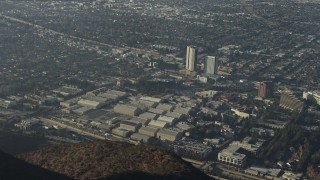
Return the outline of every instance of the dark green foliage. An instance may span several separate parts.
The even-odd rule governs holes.
[[[22,155],[19,157],[30,163],[68,176],[77,179],[132,179],[131,175],[134,177],[140,177],[144,179],[207,179],[208,177],[188,164],[184,162],[179,158],[169,152],[156,148],[143,145],[135,146],[130,144],[124,143],[105,141],[96,141],[96,142],[61,145],[50,147],[37,151]]]

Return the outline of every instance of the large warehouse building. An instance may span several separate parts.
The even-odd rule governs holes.
[[[132,116],[136,116],[140,114],[142,110],[139,108],[132,106],[123,104],[119,104],[114,107],[114,112],[121,114]]]
[[[155,120],[151,120],[148,125],[149,126],[157,128],[162,128],[170,126],[169,125],[169,123],[162,121]]]
[[[120,128],[125,129],[130,131],[135,132],[139,129],[141,125],[140,123],[136,123],[131,121],[121,121],[120,126]]]
[[[148,127],[150,126],[143,126],[145,127],[141,127],[139,130],[139,133],[142,134],[154,137],[156,137],[156,135],[159,130],[158,128]]]
[[[167,140],[168,141],[173,141],[171,142],[181,139],[183,134],[181,133],[183,132],[169,130],[167,129],[161,129],[157,134],[157,138],[158,138],[163,141]]]

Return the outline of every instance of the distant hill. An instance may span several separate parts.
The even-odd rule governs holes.
[[[49,171],[33,165],[27,163],[12,156],[0,151],[0,179],[7,180],[24,180],[28,179],[33,180],[53,180],[60,179],[58,180],[71,179],[66,176],[55,173]]]
[[[88,142],[84,143],[60,145],[49,147],[29,153],[23,154],[18,157],[30,163],[54,172],[60,173],[75,179],[210,179],[210,178],[189,164],[185,162],[178,157],[164,150],[144,145],[135,146],[130,144],[117,142],[103,141],[98,141],[94,142]]]

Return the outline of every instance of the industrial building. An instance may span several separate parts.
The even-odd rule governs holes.
[[[77,104],[77,102],[81,99],[79,98],[74,98],[72,99],[68,99],[70,100],[60,102],[60,106],[68,108],[69,107]]]
[[[157,133],[159,130],[159,128],[155,128],[147,126],[144,126],[139,129],[139,133],[142,134],[147,135],[152,137],[156,137]]]
[[[195,71],[197,62],[197,50],[195,46],[187,46],[186,59],[186,69],[190,71]]]
[[[93,109],[97,109],[107,104],[106,100],[107,102],[106,98],[98,97],[85,97],[78,101],[78,103],[79,105],[93,108]]]
[[[163,100],[159,98],[156,98],[147,96],[143,96],[139,99],[143,101],[148,101],[157,103],[161,103]]]
[[[179,123],[175,126],[184,131],[190,131],[195,128],[195,126],[180,122],[181,123]]]
[[[157,114],[162,115],[166,113],[166,111],[164,110],[152,108],[151,108],[147,111],[155,114]]]
[[[105,124],[110,125],[115,125],[120,123],[120,120],[117,118],[113,118],[105,120]]]
[[[136,132],[141,126],[141,124],[140,123],[136,123],[131,121],[125,120],[127,121],[121,121],[120,126],[120,128],[125,129],[129,131]]]
[[[170,126],[169,125],[169,123],[162,121],[155,120],[151,120],[148,125],[149,126],[157,128],[162,128]]]
[[[52,91],[53,92],[57,94],[61,95],[65,97],[72,96],[74,96],[82,92],[82,89],[80,89],[76,87],[67,86],[63,86],[59,88]]]
[[[129,131],[125,129],[120,128],[116,128],[112,130],[112,132],[115,136],[116,135],[123,137],[129,137],[132,133],[132,131]]]
[[[172,111],[173,110],[175,106],[170,104],[161,103],[155,108],[158,109],[166,111]]]
[[[191,113],[192,108],[178,107],[176,107],[173,111],[173,112],[182,114],[187,115],[189,115],[190,111]]]
[[[131,101],[131,104],[136,105],[134,106],[141,107],[143,109],[155,108],[156,107],[158,103],[153,102],[149,101],[138,100],[140,101],[134,100],[136,101]]]
[[[156,102],[142,100],[139,100],[138,102],[148,108],[154,108],[159,104]]]
[[[244,154],[238,153],[240,147],[236,146],[230,146],[218,153],[218,160],[223,163],[230,165],[232,165],[238,167],[245,167],[247,159],[246,155]]]
[[[157,134],[157,138],[163,141],[171,141],[171,142],[181,139],[183,135],[183,133],[178,131],[174,131],[166,129],[160,129]]]
[[[114,112],[121,114],[132,116],[138,116],[142,111],[141,109],[130,105],[120,104],[116,105],[114,108]]]
[[[141,142],[148,143],[152,141],[152,137],[150,136],[138,133],[134,133],[130,136],[130,140],[131,138],[132,140]]]
[[[88,112],[94,108],[84,106],[84,107],[79,106],[81,107],[77,106],[78,107],[80,108],[76,108],[71,111],[77,114],[82,115],[83,115],[87,113]]]
[[[176,118],[178,120],[184,119],[183,118],[184,116],[182,114],[174,112],[168,112],[164,115],[169,117]]]
[[[162,115],[160,116],[159,116],[157,120],[160,121],[166,122],[167,123],[171,126],[177,123],[179,120],[173,117],[171,117]]]
[[[158,118],[159,116],[160,115],[148,112],[145,112],[141,114],[140,113],[139,118],[150,120],[154,120]]]
[[[129,120],[136,123],[141,123],[142,125],[146,125],[151,121],[147,119],[143,119],[138,117],[134,117],[131,119]]]
[[[104,87],[100,88],[99,88],[92,91],[86,93],[86,95],[91,96],[95,96],[102,92],[105,92],[107,89]]]

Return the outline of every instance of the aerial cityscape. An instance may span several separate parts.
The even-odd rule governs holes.
[[[97,0],[2,0],[0,7],[0,155],[21,163],[13,168],[8,168],[8,163],[0,163],[0,179],[246,179],[261,180],[266,179],[281,180],[320,179],[320,1],[314,0]],[[19,171],[19,167],[30,174],[16,177],[14,173]]]

